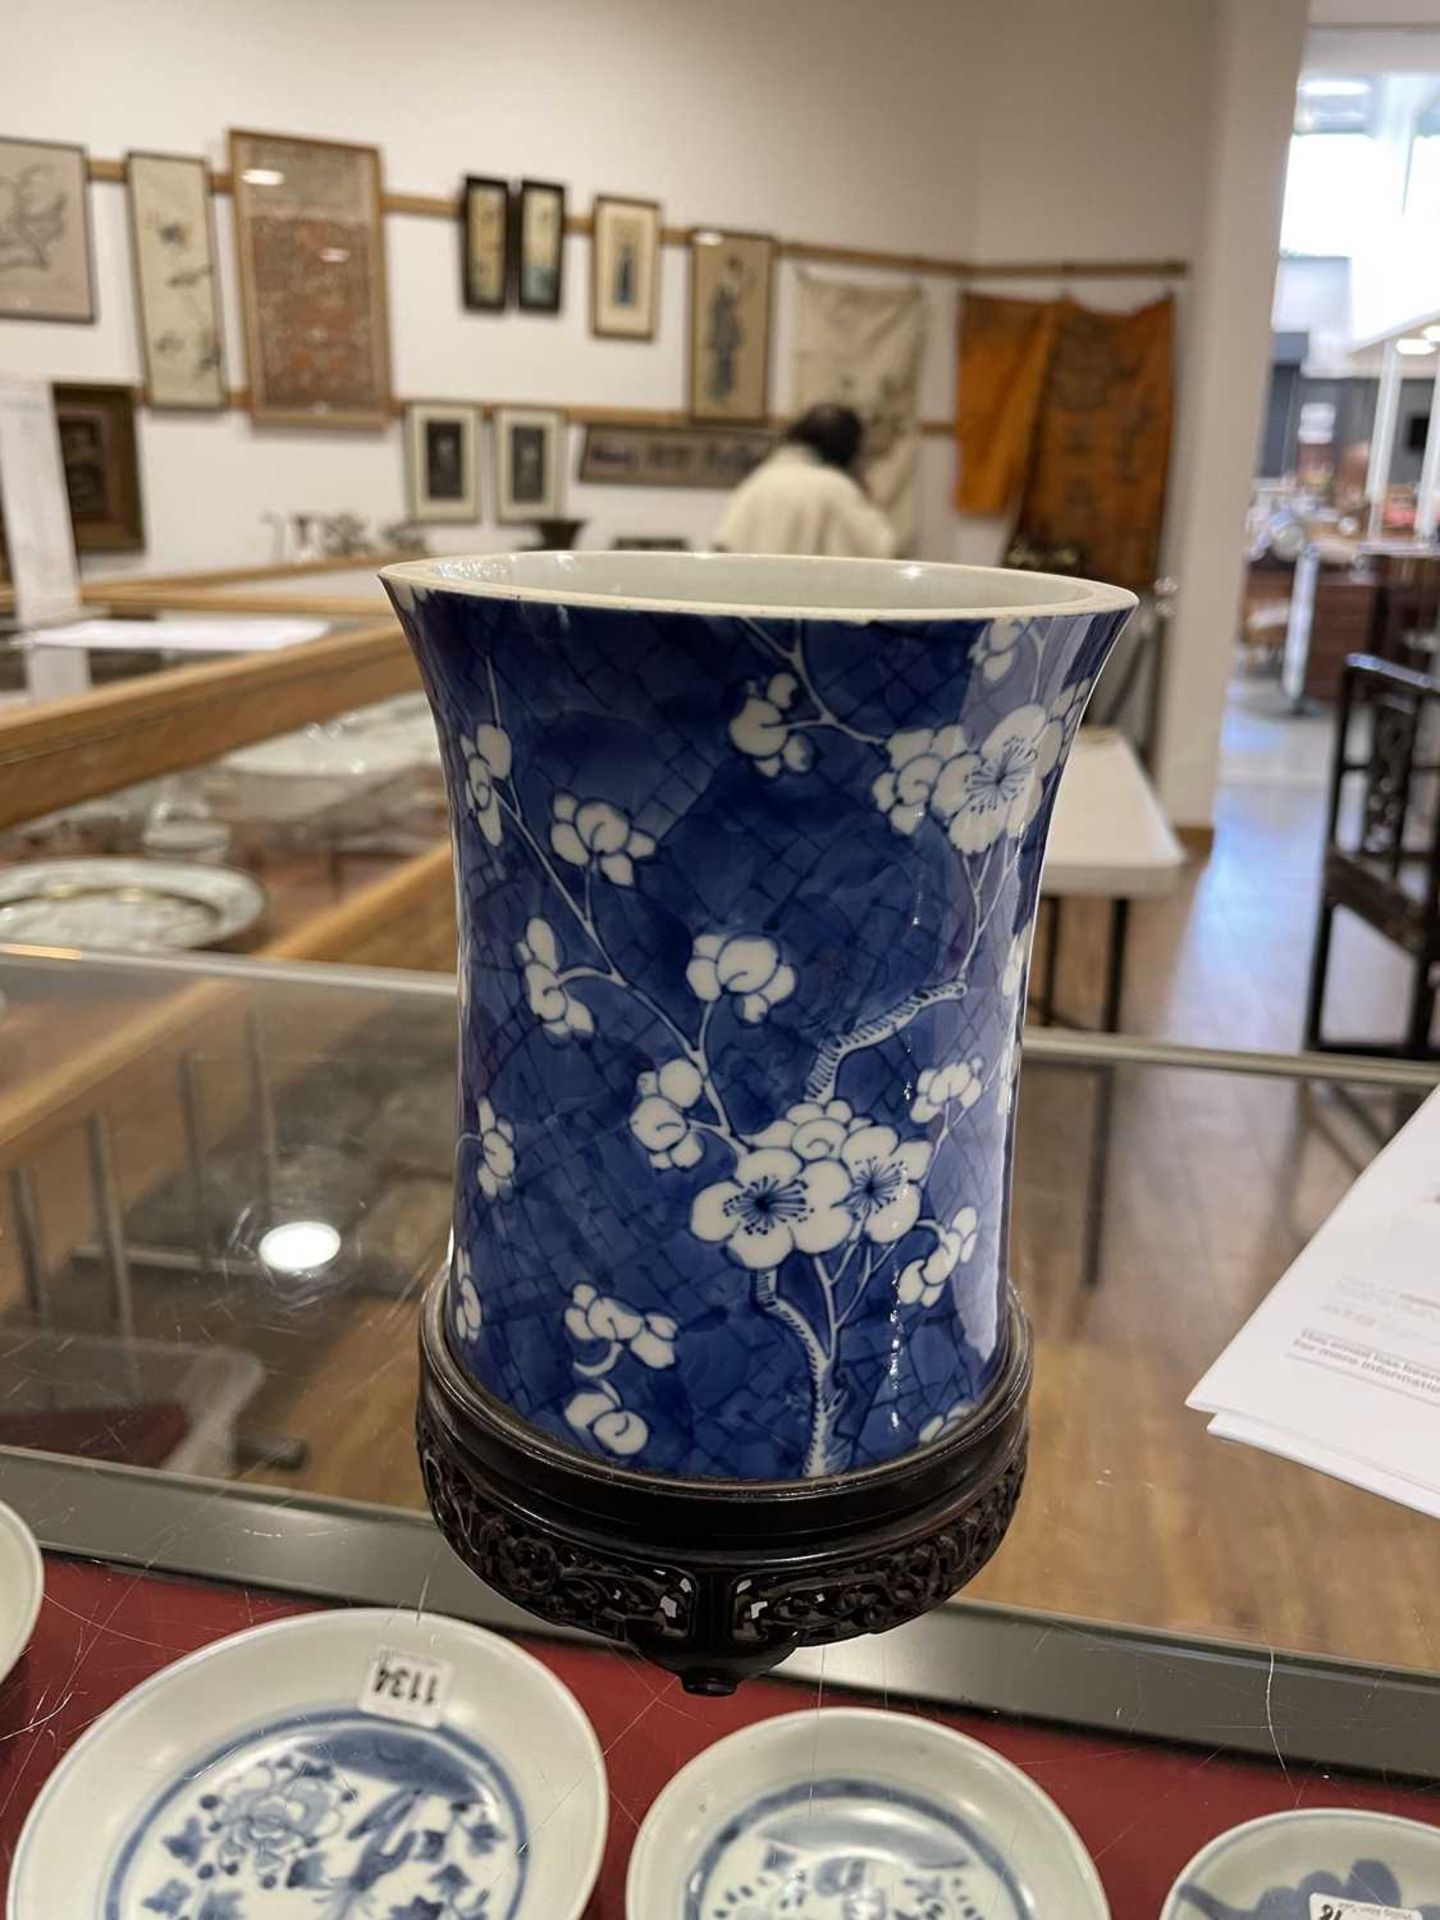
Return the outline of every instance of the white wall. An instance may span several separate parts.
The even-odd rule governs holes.
[[[411,0],[129,0],[8,0],[0,78],[0,126],[13,134],[76,140],[107,157],[133,146],[204,153],[223,165],[225,127],[239,125],[377,142],[393,191],[452,192],[466,170],[563,179],[583,211],[595,190],[660,197],[671,224],[729,223],[802,239],[983,258],[1199,257],[1213,226],[1217,156],[1212,139],[1230,89],[1253,106],[1258,92],[1219,52],[1235,21],[1227,0],[909,0],[888,7],[862,0]],[[446,222],[392,217],[387,224],[396,388],[403,395],[674,407],[684,404],[684,257],[666,249],[660,339],[652,348],[587,337],[587,243],[569,243],[567,310],[558,318],[468,315],[458,305],[457,237]],[[398,516],[404,500],[398,430],[372,436],[254,428],[240,415],[195,421],[144,414],[140,427],[153,568],[266,557],[262,510],[350,507],[374,519]],[[0,365],[59,378],[136,379],[138,363],[120,188],[93,189],[102,320],[94,329],[0,322]],[[721,504],[716,494],[571,487],[570,505],[597,544],[629,531],[709,537]],[[923,454],[921,551],[935,556],[990,557],[996,531],[952,515],[953,450],[932,437]],[[955,289],[929,282],[932,326],[922,410],[940,418],[953,414]],[[1194,387],[1205,344],[1193,320],[1206,296],[1202,277],[1182,299],[1180,393]],[[217,204],[233,384],[242,384],[228,202]],[[1167,791],[1180,821],[1209,819],[1203,755]],[[1094,304],[1131,306],[1163,289],[1137,281],[1085,282],[1077,291]],[[1207,440],[1182,515],[1194,517],[1210,459],[1233,491],[1234,444]],[[1182,642],[1227,657],[1235,611],[1202,600],[1211,628]],[[1303,0],[1271,0],[1251,12],[1262,43],[1303,11]],[[788,403],[787,301],[782,283],[774,365],[776,408]],[[1205,307],[1225,331],[1252,331],[1235,287]],[[1238,584],[1240,518],[1205,564]],[[436,530],[458,547],[507,543],[503,529]],[[1230,167],[1219,191],[1246,200],[1255,186]],[[1258,426],[1258,373],[1242,466],[1247,478]],[[1196,725],[1217,737],[1220,705],[1211,700]],[[1038,297],[1053,288],[1025,280],[1013,290]],[[1261,339],[1268,320],[1268,278],[1258,313]],[[1264,86],[1284,89],[1273,60]]]
[[[1305,0],[1270,0],[1260,9],[1245,0],[1221,0],[1210,84],[1215,105],[1208,144],[1196,157],[1210,184],[1195,290],[1189,318],[1191,344],[1179,415],[1168,560],[1179,584],[1162,705],[1159,765],[1161,796],[1178,823],[1199,823],[1210,818],[1218,762],[1220,723],[1230,676],[1244,570],[1242,531],[1249,500],[1270,351],[1270,311],[1286,164],[1306,18]]]
[[[672,225],[715,222],[864,246],[963,254],[972,220],[963,7],[941,0],[909,0],[905,36],[869,0],[730,0],[722,7],[657,0],[465,5],[456,0],[246,0],[146,0],[119,7],[110,0],[9,0],[0,81],[0,124],[8,133],[75,140],[110,158],[133,146],[202,154],[224,166],[226,127],[240,125],[379,143],[392,191],[454,192],[464,171],[562,179],[582,212],[596,190],[660,197]],[[665,248],[659,338],[653,347],[588,336],[588,242],[568,243],[566,305],[560,317],[468,314],[458,300],[458,234],[447,221],[391,216],[387,221],[395,383],[399,395],[676,407],[685,404],[685,254]],[[404,508],[400,430],[363,434],[255,427],[241,414],[199,420],[147,413],[140,419],[150,551],[135,564],[169,569],[268,556],[263,510],[350,507],[374,519],[398,518]],[[121,187],[92,188],[101,322],[94,328],[0,322],[0,365],[60,378],[137,379],[139,362]],[[588,542],[644,531],[709,539],[722,502],[716,493],[574,486],[569,507],[589,519]],[[924,407],[934,417],[953,413],[953,285],[931,282],[932,340]],[[925,448],[923,544],[948,552],[951,450],[933,438]],[[229,199],[216,201],[231,385],[244,385]],[[508,545],[515,536],[495,527],[432,529],[432,545]],[[784,287],[774,361],[776,405],[788,398]]]

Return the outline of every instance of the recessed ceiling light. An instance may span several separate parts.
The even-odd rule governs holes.
[[[269,187],[278,186],[284,183],[285,176],[282,171],[271,168],[256,167],[244,170],[241,175],[242,182],[248,185],[259,187]]]
[[[1436,351],[1435,344],[1431,339],[1416,336],[1411,336],[1398,339],[1395,343],[1396,351],[1402,355],[1413,356],[1427,355]]]
[[[342,264],[350,259],[350,250],[342,247],[328,247],[320,249],[319,258],[322,262],[330,264]]]

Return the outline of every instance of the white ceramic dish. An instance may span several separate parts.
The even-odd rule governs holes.
[[[206,1894],[224,1893],[243,1920],[318,1920],[321,1914],[373,1915],[483,1912],[486,1920],[579,1920],[598,1871],[609,1807],[599,1742],[575,1699],[538,1661],[498,1636],[438,1616],[358,1608],[285,1620],[219,1641],[153,1676],[104,1714],[60,1763],[29,1815],[16,1850],[6,1910],[9,1920],[83,1914],[97,1920],[142,1920],[207,1911]],[[425,1698],[441,1662],[433,1727],[377,1714],[374,1700]]]
[[[264,889],[247,874],[217,866],[154,859],[109,857],[35,861],[0,870],[0,942],[113,949],[134,952],[162,952],[203,948],[234,938],[258,921],[267,903]]]
[[[1309,1809],[1264,1817],[1229,1830],[1205,1846],[1182,1871],[1168,1895],[1160,1920],[1311,1920],[1311,1895],[1330,1895],[1367,1906],[1418,1910],[1424,1920],[1440,1920],[1440,1828],[1364,1810]]]
[[[25,1522],[8,1506],[0,1503],[0,1680],[11,1671],[30,1641],[43,1595],[43,1564],[38,1544]]]
[[[765,1720],[716,1743],[684,1768],[655,1800],[637,1836],[627,1878],[627,1920],[708,1920],[720,1913],[738,1920],[851,1920],[851,1916],[918,1911],[933,1920],[1108,1920],[1109,1909],[1095,1868],[1075,1831],[1050,1799],[1015,1766],[974,1740],[919,1717],[868,1710],[822,1709]]]

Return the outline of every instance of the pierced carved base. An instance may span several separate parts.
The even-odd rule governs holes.
[[[565,1448],[519,1420],[461,1373],[445,1342],[443,1278],[432,1285],[422,1318],[421,1388],[417,1419],[420,1462],[430,1509],[451,1547],[487,1584],[540,1619],[616,1639],[681,1677],[688,1692],[722,1694],[796,1650],[891,1628],[928,1611],[969,1582],[987,1562],[1005,1534],[1024,1479],[1030,1353],[1029,1327],[1012,1294],[1006,1361],[982,1404],[944,1439],[886,1466],[810,1482],[681,1481],[618,1469]]]

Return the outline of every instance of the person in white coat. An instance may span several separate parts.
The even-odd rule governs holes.
[[[854,474],[863,438],[863,422],[852,409],[832,403],[813,407],[793,423],[774,452],[733,491],[716,534],[717,549],[736,554],[891,558],[896,553],[896,539],[888,521],[869,499]]]

